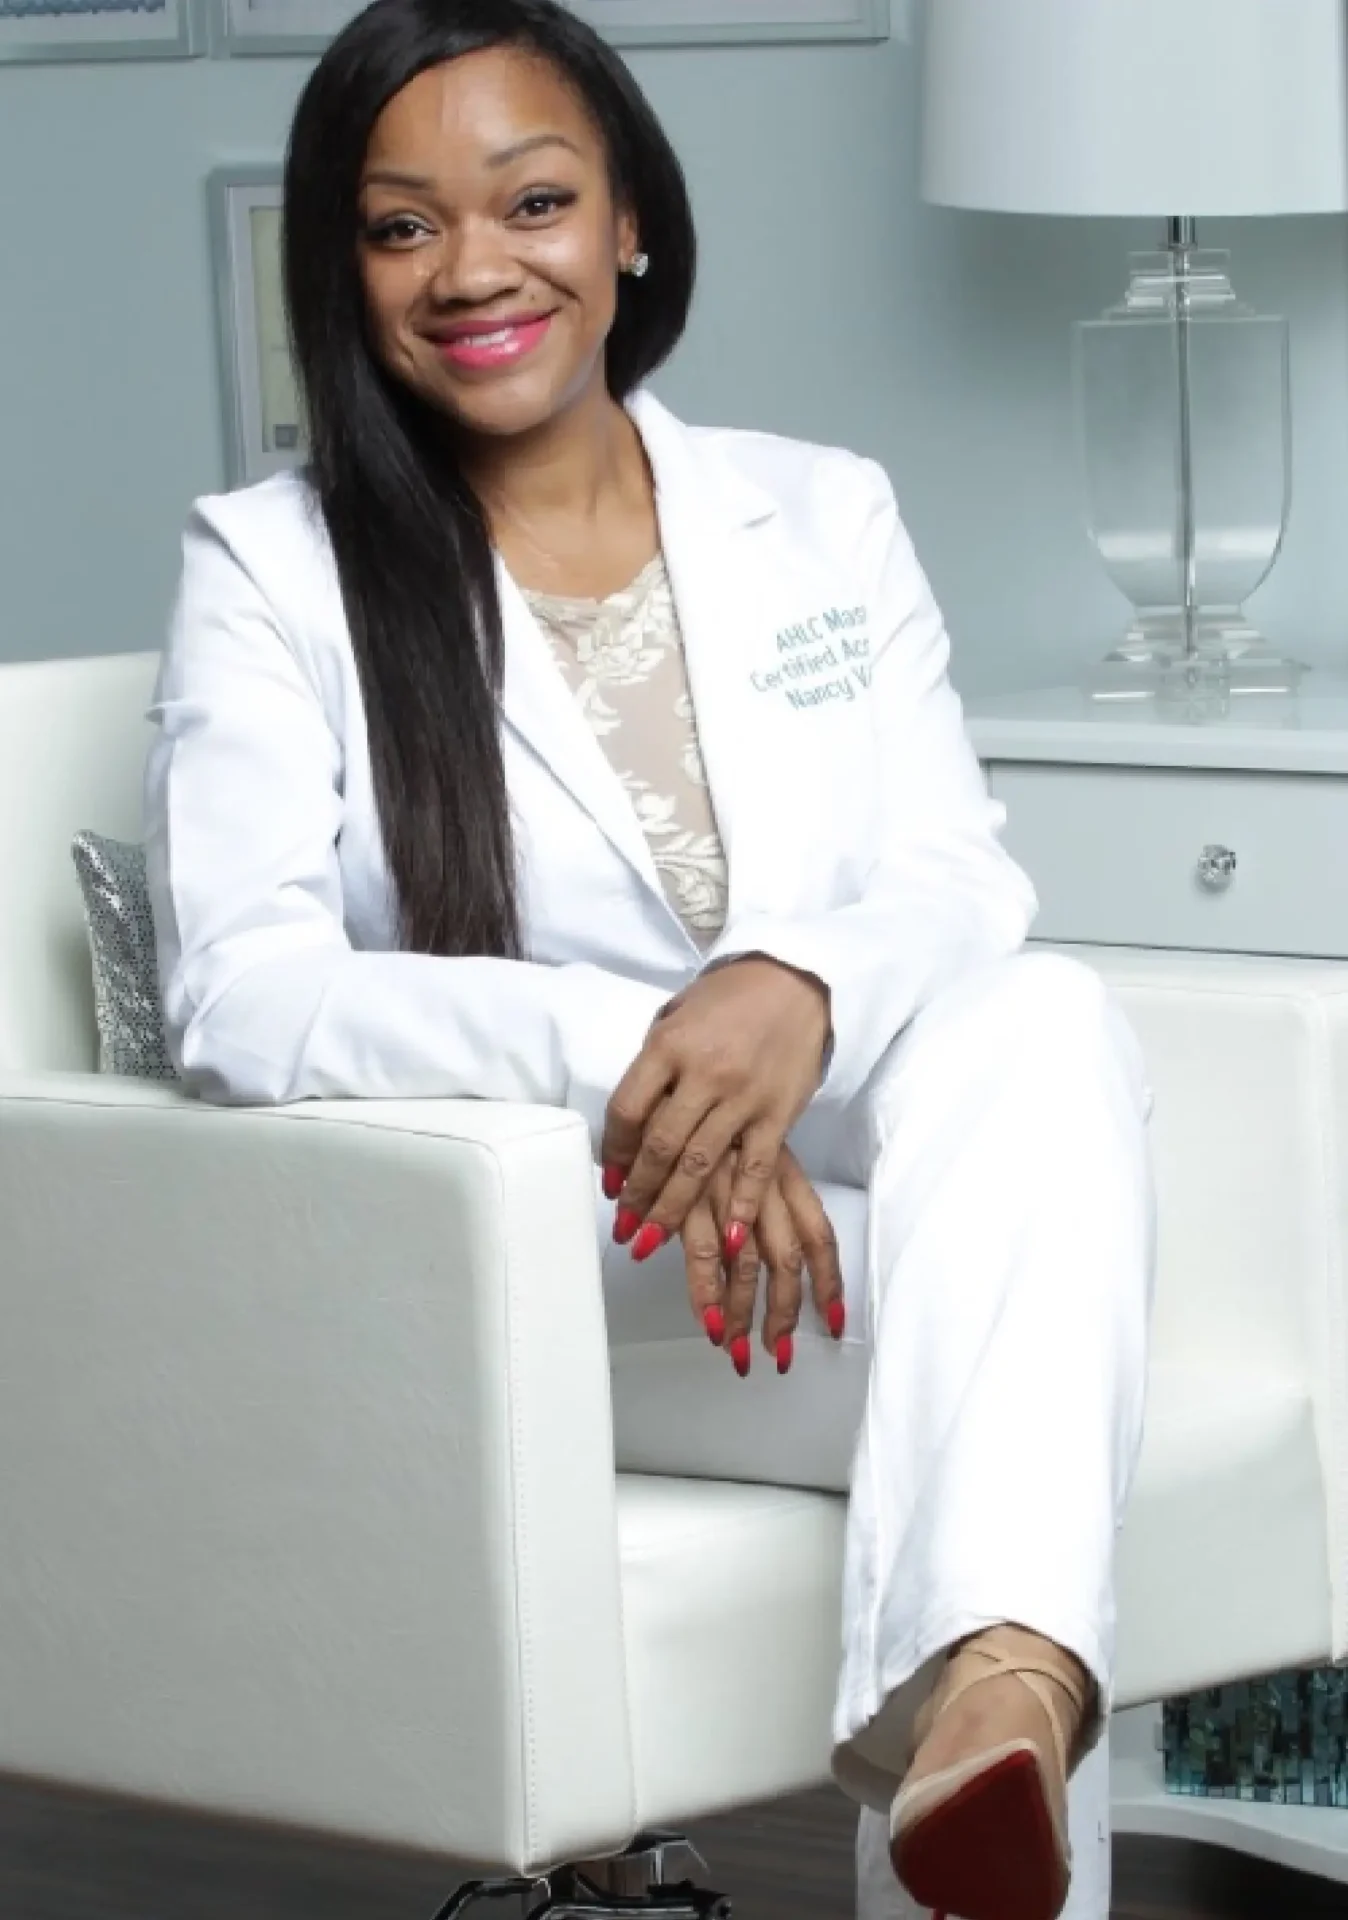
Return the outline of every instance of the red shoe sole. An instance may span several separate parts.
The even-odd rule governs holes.
[[[1057,1920],[1067,1896],[1069,1881],[1037,1764],[1031,1753],[1017,1751],[968,1782],[894,1840],[892,1856],[895,1872],[917,1904],[958,1920]]]

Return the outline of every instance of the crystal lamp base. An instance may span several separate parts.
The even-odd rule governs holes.
[[[1179,609],[1135,609],[1132,622],[1109,657],[1122,661],[1172,663],[1195,654],[1205,658],[1235,661],[1247,656],[1271,657],[1272,651],[1265,639],[1239,607],[1208,606],[1195,609],[1190,628]]]
[[[1235,297],[1224,253],[1198,249],[1191,219],[1170,220],[1164,252],[1134,255],[1124,301],[1076,329],[1075,367],[1091,532],[1105,570],[1133,610],[1131,625],[1091,677],[1098,698],[1194,701],[1293,691],[1301,673],[1260,635],[1243,611],[1276,560],[1286,523],[1289,493],[1289,352],[1286,320],[1256,313]]]
[[[1294,693],[1303,671],[1301,664],[1280,655],[1238,608],[1199,608],[1188,630],[1181,612],[1139,611],[1115,648],[1094,668],[1089,681],[1092,697],[1107,700],[1146,700],[1185,705],[1210,701],[1218,712],[1235,696]]]
[[[1289,695],[1296,691],[1303,669],[1299,663],[1282,658],[1261,642],[1236,655],[1210,650],[1176,655],[1150,654],[1143,657],[1117,650],[1098,663],[1087,675],[1087,691],[1094,702],[1149,702],[1177,716],[1190,719],[1215,718],[1228,713],[1234,700]]]

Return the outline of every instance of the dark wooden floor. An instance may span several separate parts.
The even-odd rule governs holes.
[[[456,1881],[452,1864],[422,1857],[347,1846],[303,1834],[196,1819],[156,1809],[74,1795],[0,1777],[0,1920],[427,1920]],[[711,1882],[734,1899],[736,1920],[850,1920],[853,1812],[840,1795],[821,1791],[707,1823],[693,1835],[711,1864]],[[1348,1920],[1348,1889],[1292,1875],[1235,1856],[1175,1844],[1124,1840],[1116,1844],[1116,1920]]]

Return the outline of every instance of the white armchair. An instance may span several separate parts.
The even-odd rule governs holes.
[[[67,843],[80,826],[135,838],[152,657],[141,655],[0,668],[0,1370],[0,1769],[427,1847],[517,1873],[623,1849],[637,1831],[803,1787],[826,1777],[838,1623],[842,1503],[814,1492],[615,1474],[588,1143],[581,1121],[561,1111],[461,1102],[310,1103],[277,1110],[210,1109],[163,1086],[97,1076],[86,938]],[[1156,1361],[1145,1456],[1121,1554],[1121,1701],[1348,1653],[1348,1364],[1340,1181],[1348,1072],[1348,967],[1099,954],[1142,1034],[1155,1087],[1163,1225]],[[737,1639],[756,1648],[753,1662],[715,1657]]]

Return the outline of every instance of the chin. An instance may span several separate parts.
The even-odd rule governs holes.
[[[447,398],[446,409],[466,432],[486,437],[503,438],[528,434],[547,424],[560,409],[552,394],[540,397],[537,393],[479,390],[467,394],[455,393]]]
[[[602,360],[598,365],[556,373],[543,368],[521,369],[517,375],[449,388],[442,378],[437,387],[436,401],[468,433],[494,438],[523,436],[544,427],[575,404],[597,375],[602,380]]]

